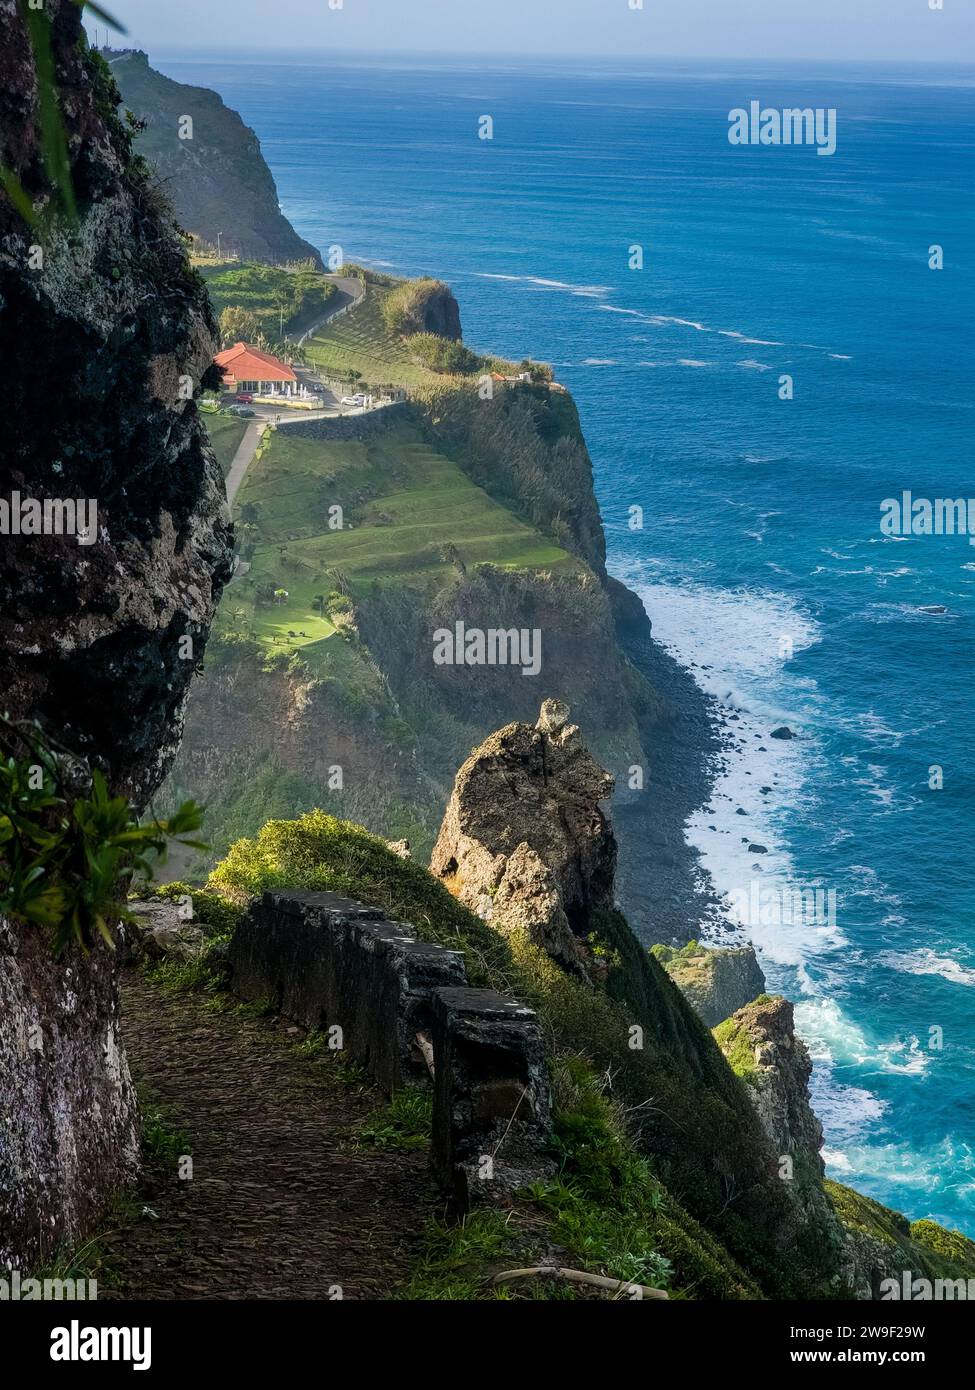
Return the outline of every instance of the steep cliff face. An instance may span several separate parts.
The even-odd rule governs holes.
[[[51,523],[4,536],[0,553],[0,685],[7,714],[38,719],[58,745],[104,771],[111,788],[142,808],[158,786],[177,748],[186,697],[231,560],[229,525],[220,476],[192,400],[210,364],[214,341],[212,316],[202,288],[187,268],[180,238],[133,157],[127,133],[115,115],[117,96],[103,67],[84,47],[80,7],[69,0],[50,0],[34,19],[49,47],[65,132],[67,192],[57,196],[48,181],[51,141],[42,149],[34,56],[19,4],[0,0],[0,161],[35,206],[29,221],[0,195],[0,356],[4,363],[6,404],[0,498],[10,509],[30,498]],[[117,1026],[114,954],[101,942],[87,956],[73,948],[54,961],[46,931],[5,920],[0,930],[0,1260],[26,1267],[82,1234],[114,1188],[131,1174],[136,1148],[134,1102]],[[80,536],[65,525],[72,510],[92,523]]]
[[[655,956],[707,1026],[713,1028],[756,999],[765,992],[765,978],[752,946],[713,949],[701,947],[694,941],[679,950],[659,945],[652,948]]]
[[[791,1006],[782,1000],[735,1015],[736,1037],[748,1037],[747,1062],[755,1069],[752,1035],[761,1027],[762,1089],[753,1087],[751,1071],[739,1081],[706,1029],[651,953],[642,948],[614,904],[617,849],[613,828],[601,807],[612,785],[557,701],[545,700],[536,726],[512,724],[489,737],[460,768],[430,867],[451,893],[521,952],[543,952],[557,970],[532,969],[544,977],[551,1013],[547,1021],[559,1052],[583,1052],[610,1080],[606,1083],[632,1116],[634,1136],[663,1181],[760,1281],[768,1293],[790,1296],[828,1288],[836,1276],[841,1239],[839,1226],[822,1188],[821,1132],[808,1106],[808,1056],[791,1031]],[[782,1165],[783,1153],[794,1159],[794,1172]],[[623,1036],[614,1039],[613,1019]]]
[[[716,1039],[736,1071],[746,1083],[762,1125],[779,1154],[794,1156],[806,1171],[822,1176],[825,1170],[820,1154],[823,1141],[822,1127],[811,1108],[809,1089],[812,1066],[807,1047],[795,1033],[793,1005],[783,997],[763,995],[738,1011],[715,1030]]]
[[[135,51],[116,53],[108,50],[106,56],[126,107],[147,124],[136,140],[136,149],[152,164],[182,227],[216,248],[218,241],[224,253],[275,263],[311,259],[319,270],[324,267],[318,250],[298,236],[279,208],[277,189],[254,132],[213,91],[176,82],[151,68],[146,53]]]
[[[231,560],[229,523],[222,482],[193,399],[213,359],[214,327],[205,292],[187,268],[181,241],[134,164],[126,134],[114,117],[110,84],[80,46],[76,5],[49,6],[78,220],[53,217],[29,228],[6,199],[0,199],[0,356],[6,365],[6,419],[0,478],[0,498],[83,499],[96,525],[90,544],[71,534],[5,536],[0,557],[0,685],[9,714],[37,716],[76,752],[102,764],[112,785],[142,807],[161,780],[178,745],[184,703]],[[50,202],[36,130],[37,92],[27,39],[12,2],[4,6],[11,39],[0,62],[0,161],[41,205]]]

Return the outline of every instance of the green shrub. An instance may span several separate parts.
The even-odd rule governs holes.
[[[482,359],[461,343],[430,333],[416,333],[409,338],[409,351],[415,362],[438,373],[460,375],[469,375],[481,369],[483,365]]]
[[[101,771],[93,770],[88,789],[75,795],[64,787],[65,780],[87,780],[84,767],[69,754],[57,755],[38,723],[15,723],[0,715],[0,790],[0,913],[39,926],[53,928],[56,953],[73,943],[87,949],[98,936],[113,944],[109,922],[127,919],[126,890],[134,878],[152,879],[152,858],[163,859],[170,837],[192,848],[205,849],[204,844],[185,838],[200,827],[203,811],[192,802],[186,802],[167,820],[140,824],[126,798],[111,796]]]
[[[431,296],[437,293],[449,293],[449,285],[428,277],[400,282],[382,301],[382,316],[389,331],[397,335],[422,332],[424,327],[424,311]]]

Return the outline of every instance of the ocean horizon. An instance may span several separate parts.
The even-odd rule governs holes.
[[[319,249],[396,274],[441,276],[456,290],[468,344],[479,351],[547,360],[576,399],[593,462],[612,572],[642,596],[658,639],[714,700],[725,738],[711,801],[686,827],[711,886],[730,904],[710,939],[752,938],[771,987],[795,1001],[798,1030],[814,1056],[813,1103],[826,1131],[828,1174],[916,1218],[928,1216],[975,1236],[975,898],[967,865],[975,760],[970,678],[975,616],[975,549],[968,537],[883,533],[881,504],[890,497],[953,498],[975,493],[970,459],[973,277],[959,253],[975,231],[969,197],[975,70],[964,66],[669,62],[459,62],[439,55],[412,66],[407,57],[183,58],[152,52],[149,59],[176,80],[215,88],[258,134],[288,220]],[[728,113],[750,104],[836,109],[837,153],[821,159],[813,147],[732,147]],[[818,890],[834,909],[813,923],[775,914],[735,924],[734,898],[787,902],[797,889]],[[478,140],[478,120],[492,115],[494,140]],[[932,246],[943,247],[944,270],[930,269]]]

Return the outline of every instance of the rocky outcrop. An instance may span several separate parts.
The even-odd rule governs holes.
[[[563,702],[544,700],[537,724],[511,724],[488,738],[460,768],[431,861],[431,869],[461,901],[502,932],[523,931],[566,970],[587,974],[588,957],[585,945],[594,909],[612,907],[617,848],[611,827],[599,804],[612,794],[613,779],[593,761]]]
[[[78,1241],[100,1216],[109,1193],[135,1175],[138,1156],[136,1104],[120,1035],[115,955],[101,942],[85,957],[78,951],[55,960],[45,933],[35,928],[24,929],[0,917],[0,1274],[13,1267],[26,1275]]]
[[[139,51],[105,52],[126,107],[146,125],[137,138],[136,149],[151,163],[183,227],[214,247],[219,248],[241,258],[279,263],[309,260],[323,270],[321,255],[315,247],[301,238],[281,212],[274,180],[262,154],[257,136],[215,91],[176,82],[151,68],[146,54]]]
[[[404,334],[429,333],[458,342],[462,341],[462,330],[459,305],[449,285],[439,280],[420,281],[418,292],[414,295],[409,312],[402,325]]]
[[[134,919],[126,922],[123,929],[126,955],[129,960],[155,962],[170,956],[178,960],[187,961],[201,955],[206,943],[205,934],[200,924],[193,921],[192,899],[184,903],[164,900],[128,903],[128,908]]]
[[[10,38],[0,62],[0,160],[49,217],[32,227],[0,196],[0,357],[6,365],[4,446],[0,474],[0,499],[82,500],[96,527],[84,544],[76,534],[5,535],[0,553],[0,687],[8,714],[36,716],[75,752],[104,767],[111,785],[142,807],[160,782],[178,746],[187,688],[204,650],[211,617],[230,568],[230,531],[222,481],[193,401],[211,364],[215,330],[205,291],[187,267],[182,241],[133,164],[128,136],[113,114],[114,97],[106,74],[82,51],[77,5],[50,4],[57,77],[64,99],[76,220],[55,215],[36,128],[38,96],[25,30],[9,13],[4,16]]]
[[[653,946],[653,953],[708,1027],[713,1028],[765,992],[766,982],[753,947],[706,948],[692,942],[680,950],[663,945]]]
[[[19,208],[0,194],[0,358],[4,363],[5,414],[0,502],[30,499],[51,519],[45,530],[4,534],[0,551],[0,686],[6,713],[37,719],[60,748],[105,772],[110,788],[142,809],[158,786],[178,745],[188,684],[201,658],[217,599],[230,570],[230,531],[220,475],[193,402],[213,359],[214,325],[204,290],[186,265],[183,241],[133,156],[128,134],[115,113],[117,95],[102,63],[84,48],[80,7],[71,0],[48,0],[34,21],[49,28],[52,71],[63,116],[66,162],[60,189],[50,185],[52,136],[42,142],[38,83],[22,5],[0,0],[0,164],[22,191]],[[48,931],[5,920],[0,927],[0,1261],[26,1270],[82,1237],[137,1162],[135,1102],[118,1031],[115,954],[101,940],[86,954],[75,946],[54,959]]]
[[[812,1066],[807,1047],[795,1032],[793,1004],[781,996],[762,995],[714,1029],[714,1035],[733,1068],[745,1082],[762,1125],[779,1156],[792,1156],[806,1173],[813,1173],[821,1178],[825,1170],[820,1154],[823,1141],[823,1128],[811,1109],[809,1088]]]
[[[432,292],[424,307],[422,319],[424,331],[459,342],[462,338],[462,329],[458,302],[449,287],[444,284],[438,284],[436,290]]]

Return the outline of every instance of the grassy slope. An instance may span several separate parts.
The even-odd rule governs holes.
[[[206,282],[209,295],[218,319],[223,309],[232,306],[242,307],[254,314],[267,338],[272,341],[279,339],[282,304],[284,308],[283,325],[285,332],[301,330],[323,312],[327,303],[335,294],[335,286],[323,273],[313,270],[289,270],[247,262],[219,262],[197,261],[196,268]]]
[[[367,383],[412,386],[429,385],[443,379],[428,369],[413,362],[406,344],[388,331],[382,317],[381,302],[389,290],[369,284],[365,299],[353,310],[328,324],[311,338],[306,346],[309,363],[326,374],[343,378],[350,369],[359,370]]]
[[[579,563],[490,498],[453,463],[430,448],[413,426],[400,423],[372,441],[323,442],[290,436],[285,428],[273,433],[250,468],[237,499],[237,514],[253,519],[251,568],[245,579],[234,584],[222,611],[243,610],[233,625],[272,650],[284,640],[314,663],[324,654],[315,648],[341,641],[332,622],[319,614],[315,596],[336,590],[338,570],[355,595],[365,593],[376,583],[415,584],[429,590],[454,575],[454,553],[469,567],[486,560],[501,567],[572,571]],[[255,604],[256,587],[269,583],[288,591],[288,600],[281,606]],[[343,530],[329,530],[329,506],[343,506]]]
[[[203,417],[209,437],[224,477],[228,474],[233,458],[247,428],[247,420],[221,413],[211,412],[204,412]]]

